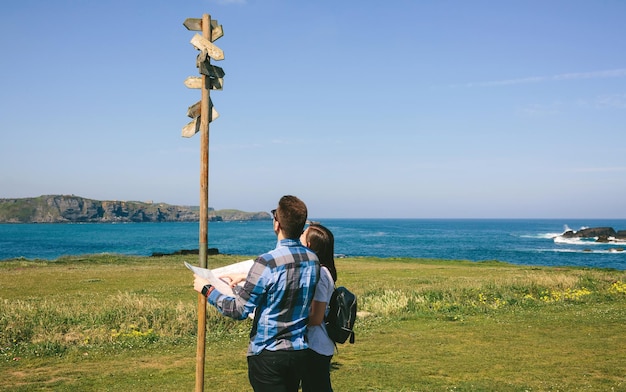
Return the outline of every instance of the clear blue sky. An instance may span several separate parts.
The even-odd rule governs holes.
[[[45,194],[73,194],[94,199],[150,201],[192,205],[199,205],[200,137],[181,138],[187,107],[200,99],[200,92],[184,87],[185,77],[198,75],[195,65],[196,49],[189,43],[194,33],[184,29],[183,20],[208,13],[222,25],[226,34],[215,43],[226,53],[224,61],[212,62],[226,70],[224,90],[210,93],[220,117],[210,126],[210,207],[269,211],[283,194],[296,194],[308,204],[311,217],[470,218],[626,218],[626,1],[338,1],[244,0],[235,1],[143,0],[78,1],[16,0],[0,4],[0,198],[33,197]]]

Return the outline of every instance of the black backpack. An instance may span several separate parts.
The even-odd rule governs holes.
[[[349,338],[352,345],[355,340],[355,335],[353,329],[356,318],[357,308],[357,300],[356,296],[343,286],[335,288],[330,300],[330,307],[329,312],[325,318],[326,330],[330,338],[337,343],[344,343]]]

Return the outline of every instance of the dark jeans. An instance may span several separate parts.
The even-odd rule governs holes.
[[[302,383],[302,392],[333,392],[330,379],[330,367],[332,356],[324,356],[308,348],[307,353],[306,370],[303,376]]]
[[[285,350],[273,351],[264,350],[258,355],[248,356],[248,373],[250,384],[255,392],[297,392],[298,390],[300,381],[305,370],[307,354],[307,350],[303,350],[289,351]]]

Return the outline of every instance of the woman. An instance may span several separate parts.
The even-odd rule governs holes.
[[[330,377],[330,366],[335,347],[334,343],[327,335],[324,320],[337,278],[337,273],[334,260],[334,236],[330,230],[318,223],[313,223],[303,233],[300,239],[302,243],[317,254],[321,265],[320,278],[317,284],[309,316],[307,335],[309,348],[307,359],[307,369],[302,381],[302,392],[332,392]]]

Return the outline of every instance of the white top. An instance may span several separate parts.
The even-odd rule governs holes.
[[[334,354],[335,346],[333,341],[328,336],[326,330],[324,320],[321,325],[313,326],[309,326],[307,330],[308,345],[310,349],[322,355],[331,356]],[[325,266],[320,269],[320,278],[316,286],[315,292],[313,300],[326,303],[325,315],[329,312],[329,303],[334,290],[334,282],[331,273]]]

